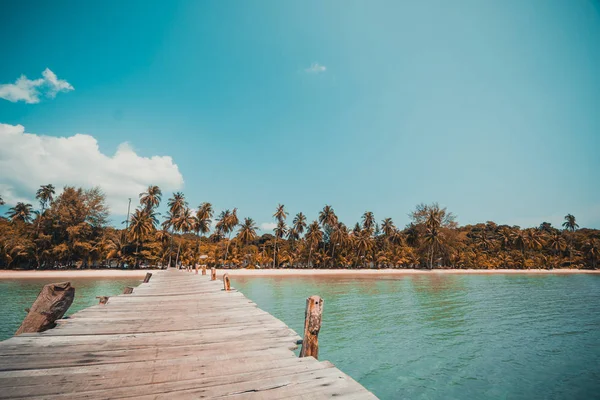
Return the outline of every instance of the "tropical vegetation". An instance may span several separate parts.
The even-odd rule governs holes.
[[[423,268],[499,269],[562,268],[593,269],[598,267],[600,230],[580,228],[573,214],[567,214],[560,228],[543,221],[538,227],[524,228],[487,222],[473,225],[459,226],[453,213],[435,203],[418,205],[410,214],[410,223],[401,229],[389,217],[378,220],[372,212],[366,211],[355,225],[349,226],[340,221],[331,205],[325,205],[317,214],[317,220],[311,221],[300,211],[291,218],[283,203],[274,208],[274,232],[261,234],[255,221],[249,217],[239,218],[237,208],[224,210],[215,216],[213,205],[206,201],[193,208],[182,192],[173,193],[166,201],[167,211],[163,216],[157,211],[163,200],[163,194],[159,186],[149,186],[139,197],[139,204],[120,228],[109,225],[109,212],[103,192],[98,188],[89,189],[66,187],[57,195],[53,184],[40,186],[36,194],[39,207],[23,202],[15,203],[0,219],[0,268],[28,268],[32,269],[117,267],[124,268],[180,266],[192,266],[199,263],[236,268]]]

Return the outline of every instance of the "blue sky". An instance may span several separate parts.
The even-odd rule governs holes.
[[[3,61],[0,65],[0,84],[13,84],[23,74],[30,80],[40,79],[46,67],[75,89],[41,94],[38,103],[0,99],[0,122],[36,136],[12,135],[0,153],[0,190],[10,191],[12,200],[31,198],[33,188],[51,179],[60,184],[68,178],[80,184],[107,186],[114,214],[125,214],[123,199],[137,196],[138,188],[157,178],[164,186],[183,190],[193,207],[206,200],[219,209],[238,207],[240,217],[251,216],[260,224],[270,222],[277,203],[283,203],[292,215],[301,210],[312,219],[325,204],[331,204],[342,220],[351,226],[368,209],[380,220],[390,216],[403,227],[416,203],[436,201],[456,214],[461,225],[488,221],[533,227],[546,220],[559,224],[566,213],[573,213],[582,226],[600,228],[600,4],[593,1],[476,1],[441,1],[261,1],[79,2],[3,4],[0,16]],[[47,158],[17,155],[21,140],[35,140],[38,136],[71,137],[79,132],[97,140],[97,155],[91,139],[64,157],[48,137],[35,145]],[[61,165],[61,174],[49,174],[52,165]],[[112,159],[121,144],[122,158]],[[25,171],[19,179],[15,165]]]

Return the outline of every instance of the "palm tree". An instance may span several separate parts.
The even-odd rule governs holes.
[[[433,270],[433,263],[436,247],[440,247],[442,243],[442,235],[439,229],[436,227],[434,222],[430,227],[428,227],[425,233],[424,237],[425,241],[429,246],[429,268]]]
[[[583,249],[586,255],[591,259],[592,263],[592,268],[596,270],[597,264],[598,254],[600,250],[600,246],[597,240],[593,239],[590,239],[584,244]]]
[[[390,238],[396,229],[396,228],[393,222],[392,218],[384,218],[386,219],[382,220],[381,228],[386,238]]]
[[[579,226],[576,222],[576,218],[571,214],[567,214],[564,218],[565,222],[563,222],[562,226],[564,227],[565,231],[573,233]],[[573,239],[571,236],[568,244],[569,254],[569,264],[571,267],[572,263],[572,251]]]
[[[169,208],[168,212],[163,223],[163,228],[171,229],[171,233],[169,251],[169,259],[168,264],[170,268],[172,259],[173,235],[176,230],[176,222],[180,216],[182,212],[187,206],[187,202],[183,193],[179,192],[173,193],[173,197],[168,200],[167,204]]]
[[[229,247],[231,239],[231,233],[239,223],[239,220],[237,216],[237,208],[234,208],[233,211],[228,210],[222,211],[217,220],[216,228],[220,233],[228,235],[228,241],[226,247],[226,251],[224,260],[224,264],[227,260]]]
[[[181,213],[188,204],[183,193],[179,192],[174,193],[172,198],[169,199],[167,204],[172,215],[177,216]]]
[[[333,249],[332,254],[332,266],[334,262],[335,250],[335,246],[345,245],[348,241],[348,230],[344,223],[338,222],[334,228],[332,232],[330,240],[331,240]]]
[[[566,242],[562,234],[557,230],[555,230],[550,236],[548,240],[548,244],[557,256],[558,255],[563,251],[566,245]]]
[[[49,204],[53,201],[55,192],[55,187],[51,184],[43,185],[37,190],[36,195],[36,199],[38,199],[40,203],[41,211],[42,216],[46,208]]]
[[[194,214],[190,208],[184,207],[174,221],[174,226],[175,230],[184,234],[191,232],[194,228],[196,224],[196,220]],[[180,240],[176,257],[176,267],[178,264],[181,246],[181,240]]]
[[[252,218],[245,218],[243,223],[241,224],[239,228],[237,237],[240,241],[246,245],[257,237],[257,233],[256,232],[258,228],[255,222]]]
[[[323,228],[326,226],[332,227],[337,223],[338,219],[333,209],[330,205],[325,205],[323,209],[319,214],[318,218],[319,222]]]
[[[511,245],[513,242],[513,234],[510,229],[511,228],[505,227],[504,227],[499,230],[499,236],[498,236],[501,246],[501,248],[505,250],[509,249]]]
[[[156,226],[158,223],[155,212],[150,208],[144,208],[142,209],[136,209],[132,215],[129,230],[129,234],[132,241],[136,243],[136,258],[138,254],[139,248],[143,244],[143,240],[156,230]]]
[[[121,266],[126,253],[125,249],[126,245],[121,239],[121,234],[117,235],[114,235],[108,238],[105,245],[104,250],[106,253],[106,260],[117,259],[119,267]]]
[[[158,207],[161,201],[162,195],[162,191],[157,185],[151,185],[147,187],[147,191],[139,194],[140,204],[146,209],[152,209]]]
[[[273,230],[275,234],[274,250],[274,254],[273,267],[275,268],[277,265],[276,261],[277,259],[277,249],[278,251],[277,243],[277,239],[281,239],[284,235],[285,236],[287,231],[287,227],[284,220],[278,220],[276,227]]]
[[[493,248],[493,238],[489,236],[487,230],[483,229],[479,232],[479,234],[474,237],[474,240],[475,244],[482,248],[484,252],[488,251],[492,246]]]
[[[200,237],[205,235],[210,231],[210,227],[212,220],[213,212],[212,205],[209,203],[205,202],[200,205],[196,213],[194,230],[197,236],[197,246],[196,250],[197,256],[199,256],[200,250]]]
[[[567,214],[564,218],[565,222],[563,222],[562,226],[568,231],[574,232],[579,226],[576,222],[576,218],[571,214]]]
[[[296,233],[300,236],[302,235],[307,227],[306,219],[305,215],[301,212],[300,212],[294,217],[293,222],[293,228]]]
[[[512,241],[515,246],[521,250],[523,262],[525,262],[526,258],[526,248],[528,245],[528,240],[525,234],[522,230],[518,229],[512,233]],[[523,263],[522,267],[524,268],[525,266]]]
[[[199,205],[199,207],[196,213],[196,217],[198,222],[198,231],[204,235],[210,231],[210,225],[212,221],[213,213],[213,209],[211,203],[205,202]]]
[[[544,245],[544,241],[541,233],[538,229],[534,228],[529,228],[526,232],[526,240],[528,248],[532,250],[537,250],[541,249]]]
[[[338,218],[333,209],[330,205],[325,205],[322,211],[320,211],[318,218],[319,221],[324,230],[328,229],[332,229],[338,221]]]
[[[33,211],[32,209],[32,205],[28,203],[18,202],[14,207],[10,208],[7,214],[11,222],[20,221],[27,223],[31,222],[32,218]]]
[[[358,235],[354,237],[354,243],[358,251],[358,256],[359,260],[364,258],[366,256],[367,252],[371,250],[373,246],[373,240],[369,231],[365,229],[361,231]],[[362,261],[361,264],[362,266]]]
[[[285,205],[279,204],[277,207],[276,212],[272,215],[279,221],[284,221],[289,213],[285,211],[284,206]]]
[[[320,228],[319,221],[314,221],[308,226],[307,230],[306,239],[309,245],[310,250],[309,251],[309,255],[307,263],[309,267],[312,264],[310,264],[313,248],[319,244],[323,237],[323,233]]]
[[[362,222],[363,229],[365,229],[372,232],[375,222],[374,214],[370,211],[366,211],[363,215],[362,218],[363,224]]]

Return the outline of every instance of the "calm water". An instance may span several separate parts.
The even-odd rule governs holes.
[[[298,332],[302,332],[306,297],[317,293],[325,299],[324,321],[320,336],[320,359],[331,361],[382,399],[600,399],[600,276],[580,275],[529,276],[525,275],[414,275],[374,279],[370,278],[287,277],[267,278],[233,277],[233,284],[261,307],[278,317]],[[49,280],[0,280],[0,340],[12,336],[43,285]],[[106,279],[71,279],[77,294],[69,313],[97,303],[95,296],[120,294],[125,286],[137,285],[140,280]]]
[[[281,319],[297,332],[302,332],[306,297],[317,293],[325,299],[324,321],[320,336],[320,359],[331,361],[382,399],[600,399],[600,276],[582,275],[555,275],[539,276],[517,275],[414,275],[382,279],[362,278],[307,278],[293,277],[259,278],[234,277],[232,284],[263,308]]]
[[[0,341],[12,337],[26,315],[25,308],[29,308],[35,300],[41,289],[45,284],[57,281],[55,278],[45,279],[0,280]],[[86,278],[84,279],[62,279],[58,281],[69,281],[76,288],[74,301],[67,313],[68,316],[82,309],[98,303],[96,296],[106,295],[110,296],[120,294],[126,286],[136,286],[140,283],[141,279],[104,279]]]

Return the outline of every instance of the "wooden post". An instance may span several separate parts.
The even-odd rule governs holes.
[[[96,296],[97,299],[99,299],[99,304],[101,304],[103,305],[107,303],[109,299],[109,296]]]
[[[145,277],[143,281],[143,283],[148,283],[152,276],[152,275],[153,274],[148,272]]]
[[[212,267],[211,270],[211,281],[217,280],[216,279],[216,268]]]
[[[131,287],[126,287],[123,292],[123,294],[129,294],[133,293],[133,288]]]
[[[42,289],[37,298],[29,310],[21,325],[14,335],[19,335],[23,333],[42,332],[55,326],[55,321],[63,317],[73,301],[75,292],[75,288],[71,286],[70,282],[64,282],[60,283],[53,283],[45,285]]]
[[[307,298],[305,316],[305,323],[302,347],[300,353],[300,357],[307,357],[311,356],[318,360],[318,336],[321,326],[323,306],[324,301],[320,296],[314,296]]]
[[[206,265],[202,265],[202,275],[206,275]]]
[[[226,291],[230,291],[230,279],[228,273],[227,273],[223,275],[224,289]]]

